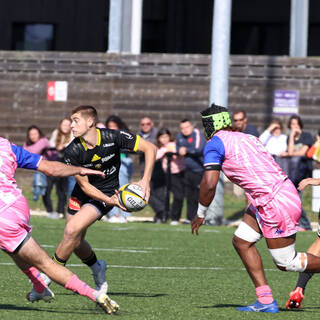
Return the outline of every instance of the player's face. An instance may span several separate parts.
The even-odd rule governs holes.
[[[40,134],[38,130],[34,128],[35,129],[31,129],[29,132],[29,137],[32,143],[33,143],[37,142],[40,138]]]
[[[185,136],[188,136],[192,134],[194,127],[191,123],[192,122],[187,121],[186,122],[180,123],[180,129],[181,133]]]
[[[93,121],[91,119],[87,119],[80,114],[82,113],[76,113],[71,116],[72,121],[71,125],[71,129],[74,136],[75,137],[81,137],[85,135],[88,131],[91,126]]]

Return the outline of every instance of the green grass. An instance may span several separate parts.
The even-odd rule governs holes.
[[[304,309],[298,312],[285,311],[284,306],[289,293],[293,288],[297,279],[297,274],[278,271],[273,263],[263,240],[258,245],[263,261],[269,283],[282,311],[279,315],[248,313],[238,313],[235,307],[256,301],[255,290],[239,258],[233,248],[231,242],[234,228],[202,226],[199,236],[192,236],[188,225],[171,226],[148,223],[129,223],[125,225],[110,224],[99,221],[89,228],[87,239],[96,250],[98,258],[107,260],[109,266],[107,274],[110,296],[120,304],[121,309],[116,317],[118,319],[271,319],[318,319],[320,314],[317,276],[309,282]],[[27,279],[11,262],[10,257],[3,253],[0,256],[0,320],[23,319],[66,319],[70,320],[93,319],[102,319],[107,316],[95,307],[94,303],[83,297],[77,296],[54,283],[51,288],[56,293],[56,301],[50,304],[40,302],[32,304],[26,301],[25,294],[31,289]],[[64,225],[64,220],[53,220],[32,216],[33,237],[52,255],[62,236]],[[79,275],[81,279],[93,286],[92,272],[73,255],[69,261],[70,269]],[[298,250],[306,250],[315,238],[315,234],[311,232],[298,233]]]
[[[225,219],[236,220],[242,217],[244,210],[245,204],[246,204],[244,196],[237,197],[233,195],[229,188],[225,188],[224,217]],[[311,188],[309,187],[304,191],[303,200],[303,206],[305,210],[310,221],[318,221],[318,213],[314,213],[311,208],[312,200]],[[36,210],[45,210],[42,200],[41,198],[36,202],[32,200],[32,191],[31,187],[23,187],[23,193],[27,198],[31,209]],[[148,205],[145,209],[135,215],[149,217],[154,217],[154,212]],[[52,192],[52,201],[56,209],[57,197],[54,189]],[[182,218],[186,218],[186,204],[184,204],[182,214]]]

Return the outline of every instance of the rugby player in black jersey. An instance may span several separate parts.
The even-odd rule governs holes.
[[[75,176],[77,182],[70,198],[69,202],[65,228],[63,237],[55,252],[53,259],[57,263],[65,265],[70,256],[73,252],[86,264],[92,269],[94,279],[97,290],[107,292],[108,287],[105,274],[107,263],[103,260],[98,260],[95,253],[85,238],[86,231],[89,226],[106,214],[115,206],[125,210],[121,205],[117,197],[119,185],[118,178],[120,163],[120,149],[144,152],[146,163],[142,179],[137,183],[144,189],[145,199],[148,203],[150,192],[150,182],[156,154],[156,146],[138,136],[122,130],[99,129],[95,126],[97,119],[97,110],[91,106],[79,106],[72,111],[72,131],[75,138],[68,146],[65,151],[65,163],[97,170],[104,172],[106,178],[81,176]]]

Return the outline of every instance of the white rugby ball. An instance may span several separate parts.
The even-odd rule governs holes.
[[[142,189],[139,185],[131,183],[123,186],[119,189],[119,192],[118,197],[120,202],[128,211],[133,212],[139,211],[143,209],[146,205],[146,203],[144,199],[143,200],[144,193]]]

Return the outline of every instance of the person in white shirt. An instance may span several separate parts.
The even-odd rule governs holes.
[[[283,129],[283,126],[281,121],[277,119],[274,119],[270,124],[266,130],[261,134],[259,138],[260,140],[269,152],[274,156],[280,156],[281,153],[286,151],[287,149],[287,137],[286,135],[282,133]]]
[[[271,153],[275,160],[286,174],[288,174],[288,167],[286,159],[282,157],[282,154],[286,152],[288,147],[287,140],[288,139],[287,135],[283,134],[283,125],[281,121],[277,119],[273,119],[267,129],[261,134],[259,138],[260,140],[266,148],[269,153]]]

